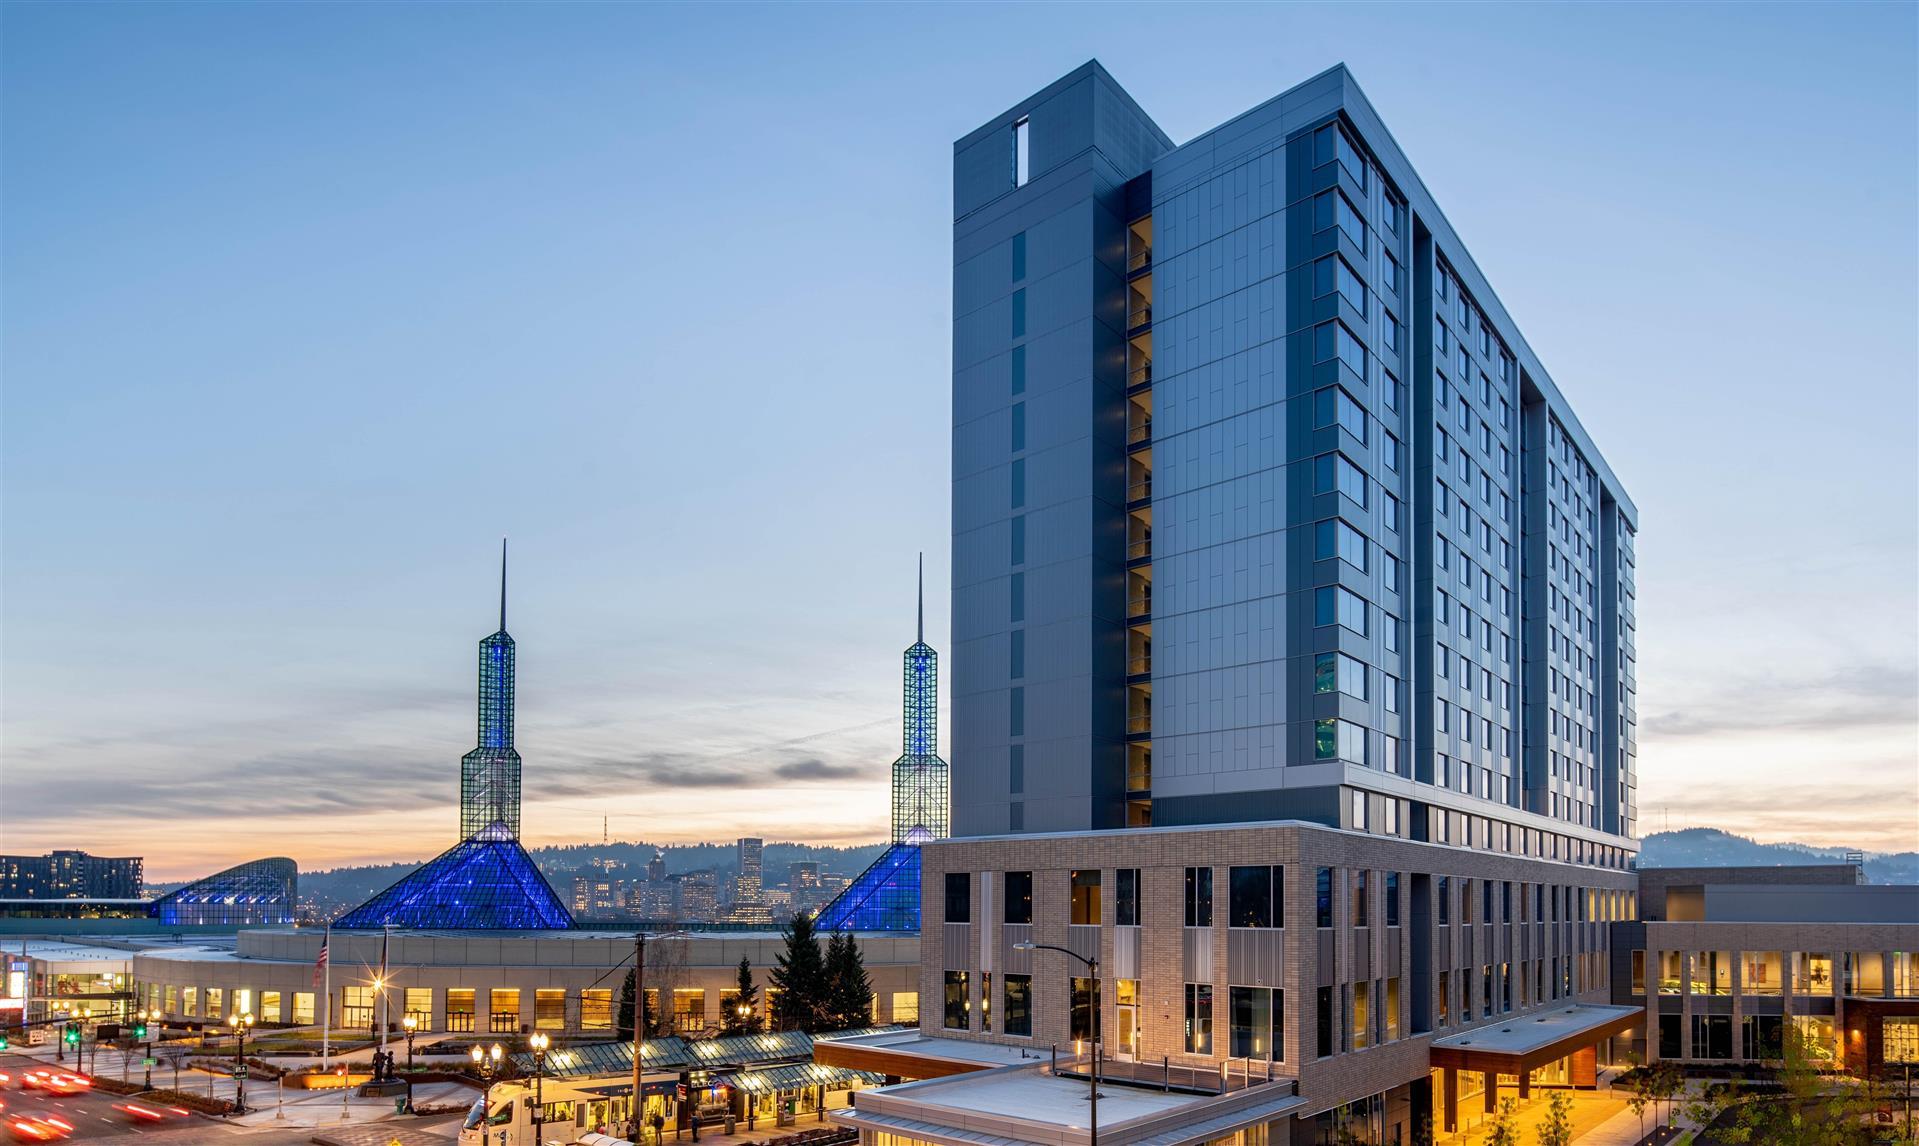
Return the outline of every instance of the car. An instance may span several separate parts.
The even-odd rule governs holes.
[[[64,1139],[72,1133],[72,1125],[56,1117],[42,1114],[17,1116],[7,1119],[7,1127],[16,1141],[34,1142]]]
[[[56,1072],[44,1068],[23,1072],[20,1078],[21,1089],[43,1089],[49,1082]]]
[[[129,1101],[114,1104],[114,1108],[128,1115],[131,1121],[139,1123],[152,1123],[165,1122],[190,1116],[190,1111],[179,1107],[161,1107]]]

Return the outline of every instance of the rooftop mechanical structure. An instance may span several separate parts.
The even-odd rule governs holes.
[[[891,807],[892,833],[890,846],[867,869],[821,910],[816,926],[825,930],[890,931],[918,932],[920,928],[920,843],[948,835],[948,765],[937,753],[938,655],[924,640],[923,560],[922,556],[916,641],[904,651],[903,722],[903,754],[892,766]]]
[[[514,747],[515,643],[506,630],[506,547],[502,540],[500,627],[479,644],[478,745],[461,759],[460,842],[337,920],[334,926],[347,929],[387,927],[490,930],[563,929],[573,927],[572,916],[520,844],[521,758]]]

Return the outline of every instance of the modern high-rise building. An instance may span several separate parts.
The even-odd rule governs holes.
[[[518,839],[521,798],[522,760],[514,746],[516,645],[506,630],[506,543],[502,539],[499,629],[479,642],[478,744],[461,761],[460,837],[470,838],[497,823],[508,837]]]
[[[958,836],[1297,819],[1425,839],[1453,812],[1593,846],[1624,848],[1634,833],[1634,504],[1406,158],[1343,68],[1336,68],[1177,147],[1099,65],[1088,63],[963,138],[955,146],[953,434],[953,833]]]
[[[924,1081],[873,1091],[838,1119],[874,1142],[1090,1142],[1083,1047],[1099,1046],[1100,1141],[1186,1144],[1393,1142],[1460,1128],[1537,1085],[1589,1090],[1643,1038],[1646,1009],[1614,1004],[1610,925],[1633,917],[1633,504],[1347,70],[1338,66],[1177,146],[1096,62],[1087,64],[993,118],[954,146],[952,836],[921,848],[922,916],[940,941],[921,943],[921,1031],[816,1053],[816,1059]],[[946,1078],[960,1060],[999,1066],[974,1078]]]

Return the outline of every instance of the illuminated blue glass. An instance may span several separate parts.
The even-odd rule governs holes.
[[[573,927],[572,916],[523,849],[498,823],[438,856],[337,921],[334,926],[348,929],[390,926],[429,929],[511,930],[562,929]]]
[[[260,926],[292,923],[297,875],[296,862],[283,856],[244,863],[187,885],[155,901],[149,913],[164,927],[222,925]]]
[[[856,931],[918,932],[920,928],[920,904],[921,850],[917,843],[894,843],[825,908],[816,919],[816,928],[825,931],[849,930]]]

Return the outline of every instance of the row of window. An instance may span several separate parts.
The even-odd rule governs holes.
[[[1872,997],[1919,997],[1919,952],[1843,952],[1835,970],[1835,956],[1828,952],[1739,951],[1663,951],[1658,953],[1655,992],[1664,995],[1780,995],[1785,992],[1789,970],[1791,993],[1809,995],[1837,994]],[[1632,993],[1646,994],[1648,969],[1645,950],[1632,951]]]

